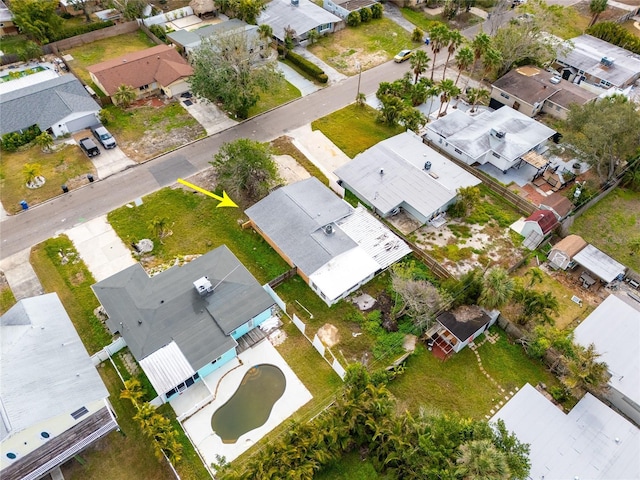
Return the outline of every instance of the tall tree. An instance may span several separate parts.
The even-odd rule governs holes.
[[[603,182],[612,179],[621,168],[635,155],[640,144],[640,111],[634,103],[627,100],[624,96],[615,95],[596,102],[591,102],[581,106],[573,105],[569,108],[564,139],[567,144],[577,158],[590,164],[597,172]]]
[[[132,86],[121,84],[117,89],[112,96],[114,103],[122,108],[126,108],[131,105],[136,98],[136,93]]]
[[[257,24],[257,19],[262,11],[266,8],[266,4],[265,0],[215,0],[214,2],[220,11],[224,12],[229,16],[233,18],[237,18],[253,25]]]
[[[474,56],[473,61],[471,68],[470,77],[475,73],[477,66],[478,62],[491,47],[492,45],[492,40],[490,36],[484,32],[481,31],[476,34],[471,43],[471,47],[473,51]]]
[[[30,38],[41,44],[45,44],[55,40],[56,33],[60,30],[62,23],[62,19],[55,13],[59,2],[56,0],[13,0],[11,3],[11,10],[13,14],[13,22],[18,26],[19,30]]]
[[[591,0],[589,4],[589,10],[592,16],[588,27],[590,27],[596,23],[598,18],[607,8],[608,0]]]
[[[467,88],[467,99],[472,106],[471,111],[472,113],[475,112],[479,103],[486,100],[490,98],[490,92],[483,88]]]
[[[609,378],[608,367],[606,363],[597,361],[601,355],[597,352],[593,343],[586,347],[574,343],[573,357],[569,358],[567,364],[568,372],[564,379],[564,383],[575,392],[579,392],[588,391],[594,393],[600,393],[605,390]]]
[[[414,80],[414,84],[417,84],[419,78],[428,68],[430,60],[427,54],[424,50],[417,50],[414,54],[410,59],[410,64],[413,72],[415,76]]]
[[[444,46],[448,45],[448,40],[450,35],[450,31],[448,27],[444,24],[439,22],[429,30],[431,44],[431,49],[433,53],[433,60],[431,74],[431,80],[433,80],[434,70],[435,69],[437,56],[438,54]]]
[[[458,30],[450,30],[448,37],[447,56],[444,66],[442,79],[445,79],[446,72],[450,58],[463,43],[466,40]]]
[[[222,103],[225,109],[238,118],[243,119],[248,117],[250,108],[258,102],[261,92],[267,89],[273,91],[282,87],[284,83],[281,73],[277,69],[276,60],[263,61],[260,56],[260,50],[256,39],[250,39],[243,33],[234,33],[205,40],[194,52],[192,59],[194,72],[189,81],[193,93],[210,101]]]
[[[495,267],[488,271],[484,278],[483,292],[479,299],[479,304],[489,309],[498,309],[507,304],[513,294],[514,284],[513,280],[503,268]]]
[[[49,154],[54,143],[53,138],[50,134],[46,132],[42,132],[41,134],[37,136],[35,140],[37,145],[41,147],[42,151]]]
[[[441,103],[439,112],[438,113],[438,117],[446,115],[449,104],[451,99],[457,97],[462,91],[455,85],[453,80],[449,79],[445,79],[437,83],[440,94],[440,99]],[[444,106],[444,110],[441,108]]]
[[[459,70],[454,83],[457,87],[459,79],[463,71],[468,71],[474,61],[474,55],[473,51],[470,46],[465,45],[460,48],[457,52],[455,57],[456,67]]]
[[[482,58],[483,66],[483,80],[492,74],[495,75],[501,66],[503,62],[503,58],[502,54],[498,49],[494,48],[489,48],[485,53]]]
[[[243,196],[252,202],[259,200],[268,194],[269,190],[280,181],[277,168],[268,145],[242,138],[231,142],[223,144],[211,163],[217,174],[220,187],[230,194],[237,197]]]

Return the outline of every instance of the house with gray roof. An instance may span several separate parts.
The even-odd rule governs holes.
[[[257,48],[264,51],[267,47],[266,42],[261,39],[258,33],[258,26],[254,25],[250,25],[243,21],[238,19],[231,19],[226,21],[214,24],[210,24],[194,30],[178,30],[167,34],[167,36],[184,54],[188,59],[194,50],[200,46],[203,40],[208,39],[212,40],[220,37],[232,35],[244,35],[249,48]]]
[[[547,142],[556,132],[543,124],[507,106],[494,111],[485,110],[473,115],[456,109],[445,116],[427,124],[424,137],[439,148],[446,151],[455,158],[469,165],[490,163],[504,172],[527,161],[527,157],[523,158],[528,152],[539,152],[544,149]]]
[[[266,4],[266,8],[260,15],[257,20],[258,25],[268,24],[272,29],[273,35],[279,42],[283,43],[285,36],[285,28],[292,28],[296,33],[296,41],[301,42],[306,40],[310,31],[314,30],[322,35],[331,33],[344,27],[344,23],[342,19],[309,0],[272,0]]]
[[[605,89],[613,87],[623,89],[633,84],[640,78],[640,55],[589,35],[584,34],[566,41],[564,47],[560,49],[556,61],[563,79],[570,81],[598,93],[603,93]]]
[[[98,113],[101,108],[98,104],[88,93],[80,82],[75,76],[68,74],[4,93],[0,97],[0,135],[13,132],[20,132],[34,125],[56,137],[81,130],[99,123]]]
[[[108,392],[61,302],[55,292],[21,300],[0,318],[0,451],[0,478],[5,479],[38,480],[79,453],[89,445],[116,429],[118,425],[108,401]]]
[[[223,245],[182,266],[173,267],[150,278],[139,263],[95,284],[92,288],[108,315],[107,325],[110,331],[121,335],[163,401],[167,401],[235,357],[243,349],[247,348],[266,337],[257,327],[272,317],[273,299],[227,247]]]
[[[521,442],[530,445],[529,459],[531,465],[528,479],[587,479],[591,480],[636,479],[640,477],[640,430],[634,425],[608,407],[595,397],[588,393],[567,413],[529,384],[525,384],[489,421],[503,420],[508,431],[513,432]]]
[[[335,173],[339,178],[343,187],[349,190],[383,217],[391,216],[401,209],[423,224],[445,211],[458,199],[457,189],[477,185],[482,181],[423,143],[420,137],[408,131],[378,143],[360,154],[351,161],[337,169]]]
[[[345,20],[351,12],[362,10],[364,8],[369,8],[378,2],[375,0],[323,0],[323,8]]]
[[[604,395],[605,399],[616,409],[638,426],[640,426],[640,353],[638,349],[638,343],[640,339],[640,303],[627,295],[621,297],[614,295],[609,295],[574,331],[575,342],[586,347],[593,343],[600,356],[597,361],[606,362],[610,376],[608,384],[609,389]]]
[[[316,178],[312,177],[307,179],[279,188],[245,211],[252,227],[274,248],[289,265],[296,267],[299,275],[330,307],[370,280],[379,272],[385,269],[411,252],[410,247],[370,214],[361,206],[354,208],[336,195]]]

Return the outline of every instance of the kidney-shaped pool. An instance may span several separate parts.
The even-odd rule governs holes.
[[[245,374],[240,385],[231,398],[214,413],[211,419],[211,425],[213,430],[221,439],[223,443],[230,444],[235,443],[240,436],[263,425],[268,419],[272,409],[277,400],[283,395],[286,385],[286,380],[284,374],[278,367],[268,364],[261,364],[253,367]]]

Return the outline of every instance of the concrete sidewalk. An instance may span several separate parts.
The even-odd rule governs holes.
[[[27,248],[1,261],[0,262],[0,270],[3,272],[16,301],[26,298],[43,294],[44,290],[38,278],[29,261],[31,248]]]
[[[339,72],[318,57],[314,55],[305,48],[299,45],[294,48],[294,52],[299,55],[305,58],[324,70],[324,72],[329,78],[327,84],[330,85],[341,82],[349,77]]]
[[[277,64],[278,70],[283,73],[286,80],[297,88],[300,92],[303,97],[312,93],[322,88],[310,81],[296,71],[292,68],[280,61]]]

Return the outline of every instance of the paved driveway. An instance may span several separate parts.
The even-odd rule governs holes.
[[[192,97],[190,98],[180,98],[181,104],[187,111],[194,118],[205,128],[207,135],[212,135],[231,127],[239,123],[231,119],[220,109],[215,105],[205,99]]]

